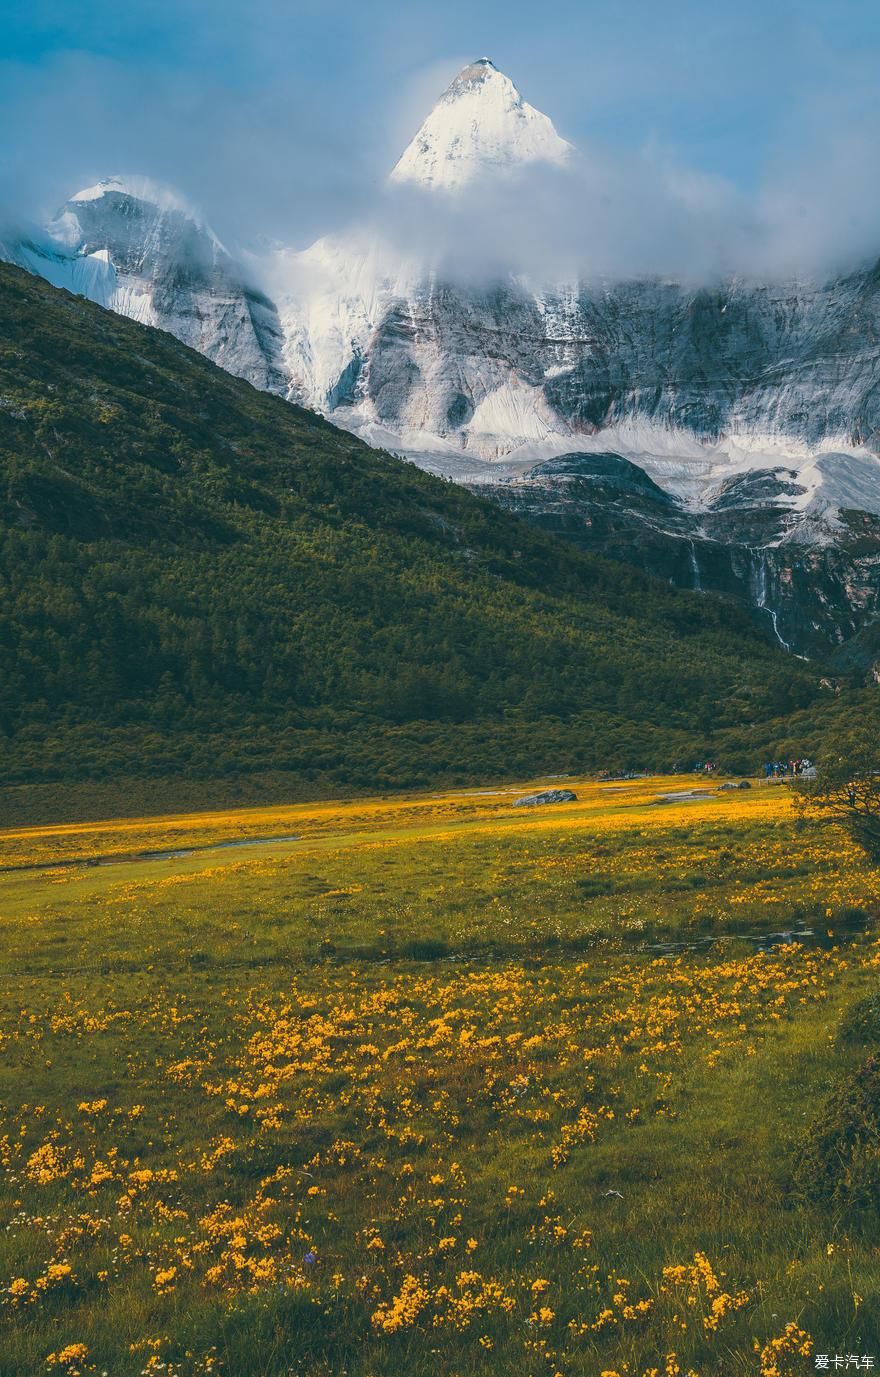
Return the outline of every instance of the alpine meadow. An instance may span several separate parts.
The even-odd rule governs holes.
[[[72,8],[37,0],[0,26],[0,921],[0,1377],[787,1377],[880,1371],[880,204],[877,196],[879,23],[867,2],[713,6],[507,1],[161,4]]]

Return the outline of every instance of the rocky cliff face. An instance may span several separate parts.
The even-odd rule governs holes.
[[[732,286],[689,293],[678,287],[639,283],[540,298],[506,285],[480,294],[435,286],[386,311],[355,371],[347,423],[402,450],[584,546],[636,563],[682,586],[724,593],[751,604],[772,635],[797,653],[822,656],[872,622],[880,612],[880,467],[878,463],[880,278],[871,270],[828,284],[781,288]],[[626,481],[595,469],[609,453],[625,466]]]
[[[721,594],[753,608],[756,622],[788,650],[826,660],[836,647],[855,646],[857,635],[880,617],[880,518],[850,510],[840,516],[834,541],[819,536],[811,541],[788,538],[786,508],[773,505],[795,483],[789,474],[756,470],[726,485],[709,508],[696,513],[654,483],[638,466],[613,453],[573,453],[540,463],[527,472],[490,485],[472,481],[467,485],[538,525],[595,552],[634,564],[680,587]],[[841,654],[841,664],[870,666],[874,657],[869,649],[864,655]],[[863,636],[859,644],[866,647],[874,643]]]
[[[369,372],[362,397],[378,420],[402,428],[423,416],[432,434],[480,458],[495,459],[538,440],[586,435],[626,424],[657,427],[664,451],[674,447],[667,436],[679,431],[704,443],[740,439],[753,444],[768,436],[798,442],[806,451],[840,440],[846,445],[875,444],[880,436],[880,276],[875,269],[827,284],[749,285],[733,284],[690,291],[671,283],[641,282],[535,293],[508,283],[467,293],[435,282],[385,310],[368,343]]]

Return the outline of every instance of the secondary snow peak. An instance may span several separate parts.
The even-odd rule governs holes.
[[[145,176],[137,175],[114,175],[103,179],[93,186],[81,190],[70,198],[70,202],[75,204],[98,200],[113,194],[129,197],[155,206],[161,210],[177,210],[192,219],[197,218],[189,204],[178,192]]]
[[[487,58],[483,57],[465,66],[445,90],[391,172],[391,181],[453,192],[480,175],[495,172],[507,172],[530,163],[541,162],[561,165],[573,151],[572,146],[559,136],[549,118],[523,100],[514,83]]]
[[[190,226],[195,233],[204,237],[212,252],[226,254],[222,243],[188,200],[176,190],[145,176],[116,174],[105,178],[93,185],[76,192],[59,211],[50,227],[53,235],[69,247],[77,245],[84,238],[93,237],[96,231],[110,237],[117,233],[120,222],[128,222],[134,214],[157,220],[166,219]]]

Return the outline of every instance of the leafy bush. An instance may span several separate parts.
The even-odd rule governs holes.
[[[402,956],[411,960],[426,961],[442,960],[450,955],[450,946],[444,939],[416,938],[405,942],[401,949]]]
[[[818,779],[801,780],[798,791],[803,811],[825,816],[842,824],[854,840],[875,863],[880,861],[880,757],[877,753],[876,722],[869,716],[856,731],[850,730],[838,734],[838,739],[826,743]]]
[[[852,1209],[880,1206],[880,1057],[872,1056],[854,1072],[843,1078],[809,1128],[797,1159],[794,1176],[798,1190],[811,1199]]]
[[[844,1013],[839,1024],[838,1035],[842,1042],[857,1045],[867,1045],[880,1044],[880,990],[864,997],[849,1007]]]

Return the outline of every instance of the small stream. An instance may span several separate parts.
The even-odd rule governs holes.
[[[302,839],[297,833],[272,836],[239,838],[178,848],[118,853],[86,858],[65,858],[52,861],[31,862],[20,865],[0,866],[0,873],[11,873],[32,871],[55,870],[61,868],[90,868],[157,860],[182,858],[214,851],[297,841]]]
[[[237,848],[296,841],[301,839],[296,833],[277,836],[235,839],[185,848],[139,852],[123,858],[127,860],[155,860],[189,856],[207,851]],[[108,857],[97,860],[99,865],[112,864],[121,857]]]
[[[718,932],[676,940],[647,941],[643,940],[627,942],[640,950],[661,955],[673,955],[704,950],[718,944],[738,941],[751,943],[757,951],[770,951],[795,944],[827,950],[853,942],[874,924],[874,916],[866,912],[860,912],[842,921],[831,921],[821,926],[802,925],[771,932],[750,930]]]

